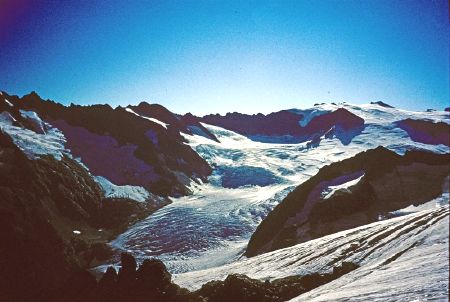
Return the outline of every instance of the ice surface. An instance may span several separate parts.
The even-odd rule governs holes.
[[[250,258],[245,258],[223,266],[203,270],[173,275],[174,282],[190,289],[197,289],[203,284],[212,280],[224,280],[228,274],[239,273],[262,280],[270,280],[295,275],[303,275],[315,272],[329,272],[343,261],[349,261],[360,264],[360,268],[334,281],[300,296],[292,301],[346,301],[350,300],[363,301],[404,301],[436,299],[444,299],[448,297],[449,233],[449,204],[437,208],[379,222],[330,235],[294,246]]]

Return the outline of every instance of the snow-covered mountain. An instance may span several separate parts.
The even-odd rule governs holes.
[[[144,103],[134,106],[112,108],[108,105],[66,106],[43,100],[35,93],[20,98],[3,92],[0,97],[0,180],[0,192],[9,198],[0,199],[0,213],[17,218],[3,220],[4,228],[20,239],[22,233],[10,230],[22,229],[32,234],[19,244],[36,246],[36,253],[45,254],[46,248],[34,243],[49,238],[62,243],[57,253],[48,255],[63,263],[51,272],[55,283],[55,276],[78,266],[98,266],[102,250],[83,247],[108,240],[116,253],[95,271],[118,264],[120,251],[130,253],[140,262],[149,257],[156,257],[164,261],[176,282],[193,290],[200,289],[205,282],[225,279],[229,273],[242,273],[256,279],[255,288],[265,288],[262,281],[269,280],[272,302],[288,296],[302,301],[343,300],[351,297],[356,300],[443,299],[448,293],[448,195],[450,114],[446,111],[411,112],[395,108],[380,102],[365,105],[337,104],[316,104],[313,108],[285,110],[267,115],[245,115],[237,113],[197,117],[191,114],[177,115],[162,106]],[[303,276],[322,273],[321,281],[306,290],[281,295],[273,294],[284,284],[290,288]],[[219,301],[219,286],[229,286],[214,282],[193,295],[206,294],[208,301]],[[48,221],[51,231],[38,233],[42,219]],[[34,203],[37,210],[16,213],[14,208],[28,208]],[[357,268],[336,274],[351,261]],[[12,275],[24,252],[10,265]],[[19,158],[20,165],[13,169],[12,158]],[[45,288],[46,284],[36,282],[36,290]],[[37,178],[38,182],[25,178],[25,174]],[[27,197],[15,200],[19,193]],[[32,268],[42,271],[41,264]],[[47,188],[37,195],[40,187]]]

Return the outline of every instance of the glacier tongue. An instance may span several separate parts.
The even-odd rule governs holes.
[[[355,106],[344,103],[344,108],[365,119],[365,129],[347,145],[343,145],[338,139],[332,138],[323,139],[317,147],[307,149],[305,144],[276,144],[257,142],[231,131],[219,127],[202,124],[220,140],[220,143],[198,135],[184,135],[189,145],[213,167],[214,171],[209,179],[210,183],[199,185],[193,189],[194,195],[173,199],[173,203],[161,209],[136,225],[112,242],[112,246],[134,254],[140,261],[147,257],[156,257],[164,261],[172,273],[182,273],[217,267],[229,263],[222,275],[207,271],[213,275],[222,277],[234,271],[227,271],[241,255],[250,237],[260,222],[293,188],[317,173],[319,169],[325,165],[351,157],[362,151],[382,146],[401,154],[410,149],[422,149],[440,153],[448,153],[450,148],[443,145],[428,145],[412,141],[406,132],[396,127],[393,123],[399,119],[412,118],[449,122],[449,114],[444,112],[412,112],[391,108],[385,108],[375,105]],[[281,254],[273,258],[263,254],[260,259],[267,257],[266,262],[273,261],[272,267],[268,263],[255,266],[265,278],[281,277],[317,269],[312,266],[305,271],[300,265],[294,266],[288,271],[282,267],[286,264],[283,257],[288,260],[294,256]],[[194,273],[188,277],[192,279],[192,285],[184,274],[176,276],[184,286],[198,286],[208,279]],[[249,177],[249,171],[256,171],[270,180],[255,184]],[[231,174],[232,178],[231,188],[223,188],[224,183]],[[241,273],[254,272],[253,277],[258,275],[253,270],[243,266]],[[317,248],[310,243],[306,243],[310,251]],[[387,226],[398,221],[379,222]],[[317,245],[323,241],[314,241]],[[333,241],[335,237],[328,238]]]

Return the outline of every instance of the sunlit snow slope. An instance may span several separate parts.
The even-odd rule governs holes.
[[[344,261],[349,261],[359,264],[360,268],[336,280],[293,299],[293,301],[405,301],[444,300],[448,297],[449,237],[449,218],[448,193],[428,204],[429,209],[330,235],[291,247],[264,254],[223,266],[206,270],[175,275],[175,282],[191,289],[196,289],[208,281],[225,279],[228,274],[239,273],[263,280],[271,280],[289,276],[310,274],[314,272],[329,272]]]
[[[260,222],[274,206],[280,202],[293,188],[318,172],[322,166],[350,157],[362,151],[381,145],[402,155],[406,150],[416,148],[447,154],[450,150],[446,145],[428,145],[412,141],[407,133],[396,126],[394,122],[407,118],[424,119],[449,123],[449,114],[443,111],[425,112],[412,112],[375,105],[356,106],[345,104],[315,106],[314,110],[297,110],[298,113],[314,112],[315,115],[342,107],[365,119],[365,128],[361,133],[352,139],[351,143],[344,145],[336,138],[322,139],[317,147],[307,149],[307,142],[299,144],[275,144],[256,142],[246,137],[219,127],[204,125],[207,129],[217,137],[220,143],[198,135],[185,135],[191,146],[215,169],[207,184],[193,186],[194,195],[175,199],[172,204],[161,209],[136,225],[112,242],[113,246],[132,253],[141,260],[145,257],[158,257],[166,263],[170,271],[180,273],[209,268],[232,262],[241,256],[252,233]]]

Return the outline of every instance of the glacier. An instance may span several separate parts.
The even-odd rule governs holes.
[[[201,124],[218,138],[219,142],[213,141],[203,136],[183,134],[189,145],[214,168],[207,184],[192,184],[193,195],[172,199],[173,203],[159,210],[116,238],[111,244],[114,248],[131,253],[140,261],[149,257],[155,257],[163,261],[181,284],[193,288],[200,286],[207,279],[198,279],[195,285],[184,282],[183,275],[224,266],[227,275],[233,271],[227,271],[228,266],[239,262],[251,235],[264,217],[291,191],[298,185],[317,173],[320,168],[331,163],[351,157],[364,150],[382,146],[401,154],[411,149],[429,150],[438,153],[449,153],[450,147],[443,145],[429,145],[412,141],[406,132],[396,127],[395,122],[407,118],[424,119],[449,123],[449,114],[443,111],[425,112],[415,112],[392,108],[381,107],[375,104],[361,105],[342,104],[336,105],[327,104],[297,112],[327,112],[342,107],[365,119],[365,127],[362,132],[345,145],[337,138],[323,138],[316,147],[306,149],[306,142],[297,144],[259,142],[223,128],[206,124]],[[249,174],[256,171],[271,180],[260,184],[249,180]],[[232,186],[226,181],[232,174]],[[348,180],[356,181],[361,175]],[[278,262],[276,257],[269,261]],[[212,271],[206,271],[212,276]]]

